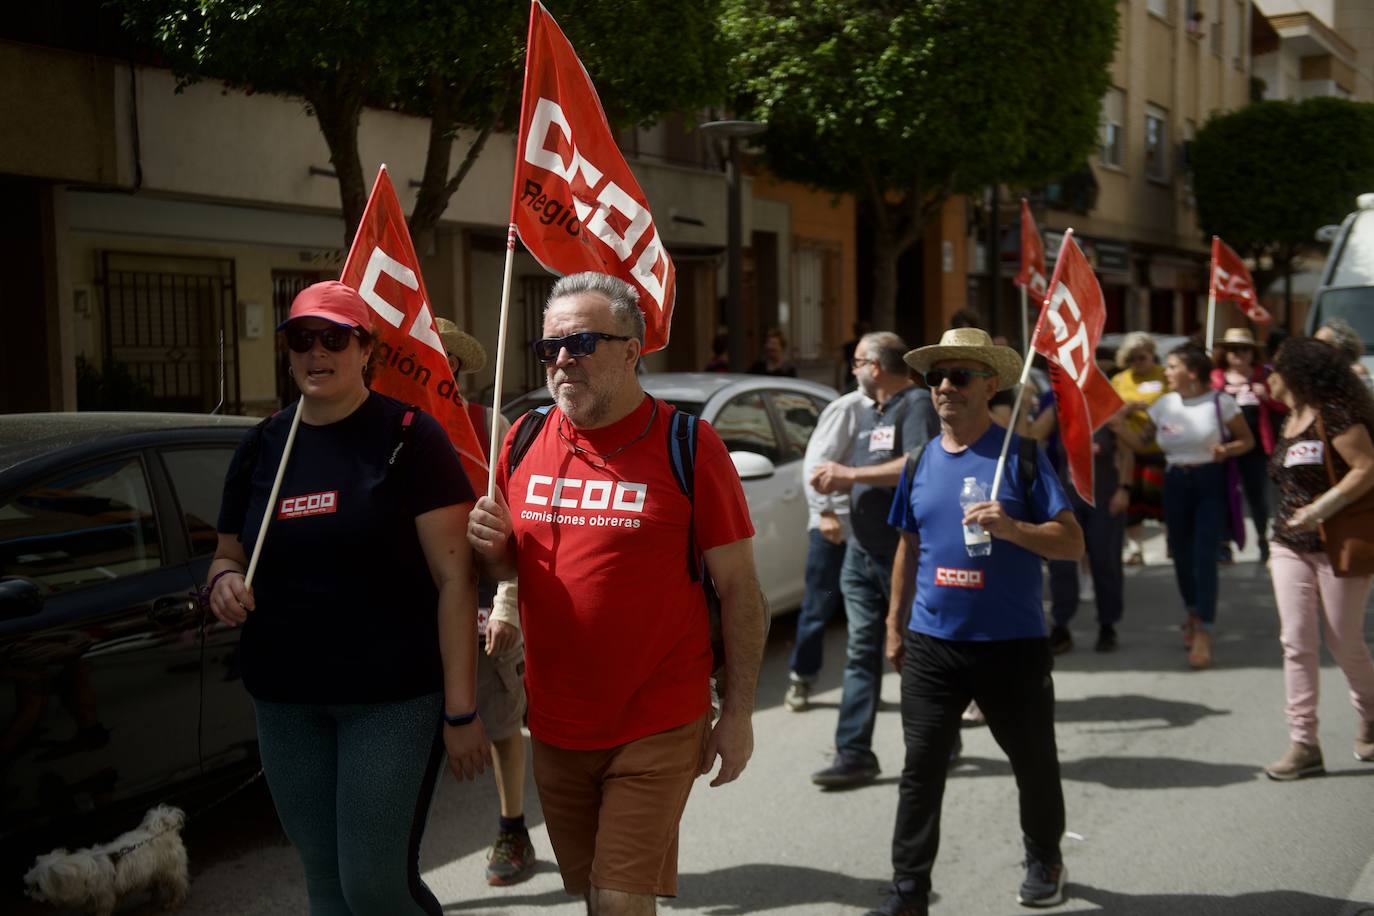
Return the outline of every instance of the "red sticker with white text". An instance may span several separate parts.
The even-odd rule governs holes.
[[[279,519],[301,518],[337,512],[338,490],[285,498],[281,501],[277,517]]]
[[[935,582],[937,586],[973,589],[982,589],[984,585],[984,574],[982,570],[976,569],[968,569],[937,567],[935,574]]]

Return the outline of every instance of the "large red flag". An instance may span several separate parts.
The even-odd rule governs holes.
[[[1034,349],[1048,359],[1058,415],[1059,431],[1074,488],[1087,503],[1094,504],[1093,433],[1121,408],[1122,401],[1096,363],[1095,354],[1105,322],[1105,308],[1101,289],[1091,268],[1068,229],[1062,243],[1048,294],[1033,339]]]
[[[1251,275],[1239,255],[1216,236],[1212,236],[1211,291],[1216,300],[1228,300],[1238,303],[1252,322],[1266,324],[1272,320],[1271,316],[1259,303]]]
[[[475,493],[486,492],[488,471],[483,449],[460,394],[435,325],[406,221],[385,166],[381,167],[339,280],[356,289],[375,314],[372,389],[425,410],[441,423],[456,448]]]
[[[569,42],[540,2],[533,0],[531,12],[512,204],[512,221],[524,245],[547,270],[562,274],[591,270],[618,276],[638,289],[640,307],[646,318],[646,354],[667,345],[675,294],[675,268],[659,236],[646,199],[617,146],[592,83]]]
[[[1015,284],[1026,289],[1029,297],[1037,309],[1042,302],[1047,292],[1046,263],[1041,237],[1030,210],[1026,198],[1021,198],[1021,269],[1014,279]]]

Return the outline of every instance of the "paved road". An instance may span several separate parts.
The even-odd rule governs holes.
[[[1321,729],[1330,775],[1293,784],[1272,784],[1259,770],[1286,747],[1275,611],[1265,569],[1249,560],[1224,571],[1215,670],[1189,672],[1177,627],[1181,617],[1171,574],[1154,542],[1149,566],[1128,571],[1128,606],[1119,653],[1093,654],[1091,605],[1086,606],[1076,631],[1081,646],[1057,662],[1058,726],[1070,835],[1065,841],[1071,900],[1056,912],[1096,912],[1134,916],[1374,916],[1374,765],[1354,761],[1350,748],[1355,722],[1339,672],[1328,664],[1322,671]],[[681,897],[663,904],[663,912],[720,916],[748,913],[856,914],[880,902],[889,873],[888,850],[902,750],[895,704],[880,713],[876,746],[884,771],[877,784],[855,791],[821,793],[806,777],[829,760],[844,633],[832,627],[816,710],[794,715],[780,705],[792,619],[782,618],[770,639],[756,724],[758,752],[741,782],[715,790],[698,783],[683,823]],[[1013,900],[1021,875],[1014,788],[1008,765],[985,728],[965,730],[965,756],[949,782],[933,912],[961,916],[1025,913]],[[184,914],[205,915],[304,913],[303,885],[293,851],[282,839],[264,792],[254,790],[203,821],[189,839],[196,878]],[[449,913],[477,916],[537,912],[573,916],[583,907],[563,894],[555,868],[546,861],[526,883],[507,889],[486,888],[480,876],[496,818],[495,788],[489,779],[474,786],[445,781],[436,799],[422,857],[424,874]],[[537,849],[548,858],[548,843],[535,798],[529,811]],[[897,699],[897,677],[887,675],[884,696]]]

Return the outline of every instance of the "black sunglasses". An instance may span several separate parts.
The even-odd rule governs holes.
[[[602,332],[583,331],[558,338],[548,338],[536,340],[532,343],[533,352],[542,364],[549,365],[556,361],[560,350],[566,348],[570,357],[575,358],[589,356],[593,354],[599,342],[603,340],[628,341],[631,337],[613,335]]]
[[[961,368],[955,368],[947,370],[935,369],[927,370],[923,376],[926,385],[932,389],[938,389],[946,378],[957,388],[962,388],[969,385],[973,377],[995,377],[998,373],[992,371]]]
[[[315,340],[318,338],[327,351],[340,352],[347,348],[350,340],[356,333],[356,329],[336,326],[321,329],[311,329],[291,327],[285,331],[287,345],[293,351],[299,353],[307,353],[313,348]]]

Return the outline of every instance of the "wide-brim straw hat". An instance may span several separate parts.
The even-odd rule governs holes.
[[[938,362],[954,360],[968,360],[981,362],[998,373],[998,390],[1009,389],[1019,382],[1023,365],[1021,355],[1010,347],[994,345],[991,338],[986,331],[976,328],[958,328],[945,331],[938,344],[918,348],[904,354],[904,361],[917,372],[923,374]]]
[[[435,317],[436,328],[446,350],[454,355],[460,362],[459,374],[468,374],[478,372],[485,366],[487,357],[484,347],[476,338],[459,329],[453,321],[442,317]]]
[[[1248,328],[1240,327],[1231,327],[1226,330],[1222,338],[1218,343],[1222,346],[1258,348],[1257,342]]]

